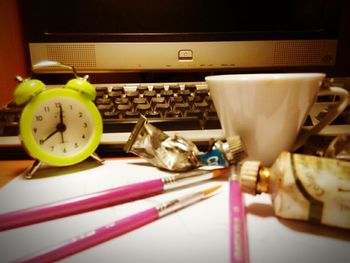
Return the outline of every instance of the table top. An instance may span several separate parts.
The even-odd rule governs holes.
[[[1,160],[0,163],[1,174],[0,179],[0,189],[7,184],[17,176],[33,164],[32,160]]]
[[[229,218],[228,213],[228,182],[224,177],[149,198],[76,215],[0,232],[0,262],[8,262],[89,232],[96,228],[181,195],[210,186],[220,184],[222,188],[219,193],[199,203],[176,212],[124,235],[64,259],[63,262],[116,262],[160,262],[211,262],[230,262]],[[22,172],[34,162],[29,160],[17,161],[0,161],[0,214],[15,210],[63,200],[68,198],[145,180],[160,178],[169,174],[154,167],[139,158],[111,158],[102,166],[90,160],[71,167],[58,168],[52,167],[41,167],[33,179],[24,179]],[[340,229],[298,221],[281,219],[274,216],[269,195],[252,196],[244,194],[247,219],[250,262],[347,262],[350,257],[350,230]]]

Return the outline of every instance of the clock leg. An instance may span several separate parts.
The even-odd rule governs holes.
[[[38,170],[42,163],[40,162],[42,161],[36,160],[35,161],[32,166],[27,172],[26,170],[25,177],[27,179],[31,179],[35,172]]]
[[[94,159],[101,164],[104,164],[105,160],[104,160],[98,156],[96,152],[95,152],[90,155],[93,159]]]

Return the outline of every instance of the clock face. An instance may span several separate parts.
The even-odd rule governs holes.
[[[83,97],[75,91],[62,88],[54,89],[45,91],[35,97],[27,104],[22,113],[20,121],[20,131],[23,143],[31,156],[52,165],[63,166],[77,163],[85,159],[94,152],[98,145],[102,134],[102,119],[96,107],[93,102]]]
[[[75,154],[85,148],[92,137],[93,131],[93,122],[91,114],[85,106],[78,101],[65,97],[59,97],[48,100],[39,107],[36,110],[33,114],[31,122],[31,130],[33,137],[36,142],[43,150],[48,152],[57,156],[69,156]]]

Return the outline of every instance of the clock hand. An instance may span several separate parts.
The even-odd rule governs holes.
[[[61,137],[62,143],[64,142],[63,133],[66,129],[66,125],[63,122],[63,112],[61,104],[59,105],[60,111],[60,121],[57,125],[56,128],[56,130],[49,134],[45,139],[41,140],[40,139],[40,144],[42,144],[54,135],[59,132],[61,133]]]
[[[61,138],[61,142],[63,145],[64,141],[63,132],[61,131],[60,130]]]
[[[60,132],[61,136],[61,142],[63,145],[64,141],[63,133],[66,129],[66,127],[64,123],[63,122],[63,111],[62,106],[63,105],[59,104],[60,112],[60,122],[57,126],[57,130]]]
[[[59,104],[60,112],[60,124],[63,125],[64,125],[63,122],[63,111],[62,106],[63,105]]]
[[[56,128],[56,130],[51,133],[44,139],[40,140],[40,144],[42,144],[47,140],[57,133],[59,132],[61,133],[61,137],[62,143],[64,143],[63,134],[63,133],[66,129],[66,128],[65,124],[58,124]]]
[[[56,128],[59,133],[60,131],[61,137],[61,143],[64,143],[64,140],[63,133],[66,129],[66,125],[63,123],[59,123]]]
[[[57,129],[51,133],[44,139],[40,140],[40,144],[42,144],[54,135],[61,130]]]

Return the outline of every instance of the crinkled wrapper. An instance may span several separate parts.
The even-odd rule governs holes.
[[[160,130],[151,124],[148,123],[145,117],[141,117],[135,127],[124,148],[125,152],[130,152],[146,160],[153,165],[160,168],[176,172],[189,170],[199,166],[199,161],[197,157],[199,151],[196,145],[190,141],[178,135],[170,136]]]

